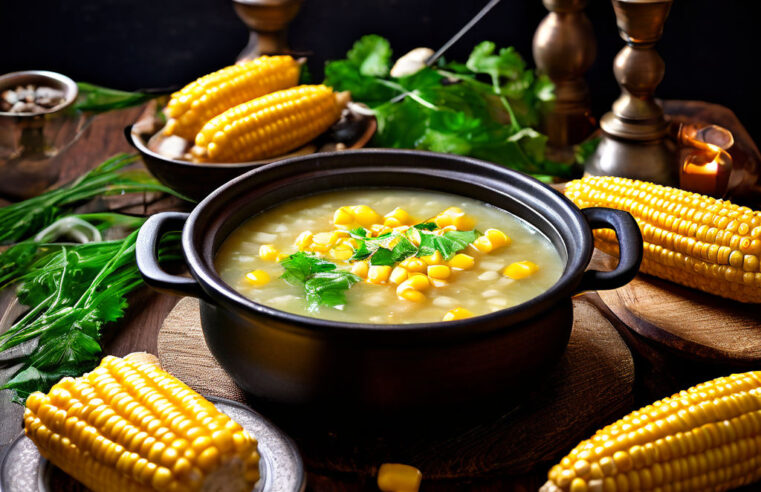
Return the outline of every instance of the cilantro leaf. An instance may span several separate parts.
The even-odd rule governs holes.
[[[427,222],[423,223],[417,224],[412,227],[416,228],[414,229],[431,231],[437,229],[438,226],[433,222]]]
[[[299,252],[291,255],[287,258],[281,261],[280,265],[285,269],[285,273],[280,277],[285,281],[291,285],[296,286],[304,284],[309,278],[318,273],[332,271],[336,269],[336,265],[331,262],[323,260],[314,255],[308,254],[303,252]]]
[[[279,262],[286,272],[280,277],[293,286],[303,286],[309,310],[314,311],[318,309],[320,305],[335,307],[345,304],[345,291],[360,280],[357,276],[349,272],[339,271],[334,263],[322,259],[312,254],[298,252]]]
[[[359,277],[349,272],[340,271],[316,273],[308,279],[304,285],[306,296],[310,311],[315,311],[322,305],[336,308],[345,304],[346,300],[345,292],[360,280]]]
[[[384,77],[389,74],[390,66],[390,60],[392,52],[389,42],[384,38],[380,36],[371,34],[364,36],[354,44],[352,48],[347,54],[347,58],[354,66],[358,67],[360,74],[364,76]]]
[[[437,250],[443,257],[448,260],[458,252],[464,249],[478,237],[477,231],[448,231],[442,236],[426,232],[421,232],[421,241],[417,256],[428,256],[434,254]]]

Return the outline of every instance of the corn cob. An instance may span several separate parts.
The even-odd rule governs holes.
[[[650,183],[621,178],[589,176],[569,183],[564,193],[580,208],[599,206],[616,208],[631,213],[639,224],[644,240],[644,257],[640,271],[713,294],[744,302],[761,303],[761,273],[758,268],[761,255],[761,212],[710,197]],[[618,247],[612,229],[595,230],[596,246],[608,253],[618,256]]]
[[[761,370],[720,378],[704,383],[647,406],[598,431],[593,437],[582,442],[549,471],[549,480],[539,491],[546,492],[677,491],[723,491],[753,482],[761,478]]]
[[[194,155],[201,161],[214,162],[242,162],[281,155],[307,143],[328,129],[340,117],[343,94],[334,94],[331,89],[323,85],[303,85],[272,93],[236,106],[215,117],[205,124],[195,139],[196,146],[192,150]]]
[[[24,422],[26,435],[36,444],[41,454],[93,491],[187,491],[204,490],[227,491],[250,491],[259,477],[257,443],[243,428],[215,408],[213,404],[155,365],[134,360],[129,357],[122,359],[109,356],[93,371],[78,378],[64,378],[46,394],[35,392],[27,398]]]
[[[291,87],[297,84],[300,72],[300,64],[289,56],[262,56],[251,61],[229,66],[200,78],[173,94],[166,108],[166,114],[169,119],[164,131],[166,135],[177,135],[192,141],[206,122],[227,110],[244,102],[275,91]]]

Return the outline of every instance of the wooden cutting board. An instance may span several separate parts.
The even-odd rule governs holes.
[[[598,292],[599,296],[616,317],[620,319],[628,329],[659,347],[687,359],[737,367],[761,366],[761,305],[745,304],[702,292],[651,276],[640,274],[632,282],[618,289]],[[609,257],[602,262],[611,266],[615,260]]]
[[[631,410],[633,403],[634,364],[631,354],[615,329],[584,296],[574,299],[575,322],[567,351],[543,385],[534,389],[523,404],[516,408],[510,408],[478,421],[459,424],[455,422],[431,431],[406,430],[398,435],[372,432],[378,422],[367,422],[362,436],[333,429],[306,432],[278,419],[278,415],[266,415],[292,436],[298,443],[309,471],[309,485],[315,490],[343,490],[372,489],[378,466],[388,461],[412,464],[423,470],[425,490],[454,490],[477,482],[490,490],[504,490],[505,477],[521,477],[523,487],[528,482],[533,488],[541,484],[550,465],[600,426],[610,422]],[[164,322],[158,337],[158,353],[162,366],[201,393],[241,400],[245,397],[211,356],[203,341],[197,299],[186,298],[180,301]],[[304,411],[303,420],[308,421],[310,412]]]

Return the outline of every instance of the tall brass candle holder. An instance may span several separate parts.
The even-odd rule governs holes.
[[[612,0],[620,35],[627,44],[617,55],[614,62],[614,73],[623,93],[612,107],[612,111],[604,115],[600,121],[603,137],[596,151],[586,165],[586,172],[595,175],[614,175],[672,185],[677,185],[678,169],[677,158],[674,144],[666,138],[667,126],[662,107],[654,100],[654,93],[665,72],[665,64],[653,47],[660,38],[673,0]]]
[[[250,32],[249,43],[238,56],[237,60],[242,61],[254,59],[262,54],[271,54],[289,52],[287,41],[287,26],[299,12],[303,0],[233,0],[234,9],[239,18],[246,24]]]
[[[582,141],[594,130],[595,126],[590,110],[589,91],[583,75],[591,66],[596,56],[596,43],[591,23],[584,12],[588,0],[543,0],[543,4],[550,12],[539,25],[533,38],[533,56],[538,69],[549,77],[555,85],[556,98],[551,108],[543,116],[543,130],[548,136],[549,151],[554,160],[564,161],[573,159],[573,145]]]

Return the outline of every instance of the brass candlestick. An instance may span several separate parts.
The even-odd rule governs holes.
[[[654,93],[665,72],[665,64],[653,47],[660,38],[673,0],[612,0],[620,35],[627,44],[617,55],[614,62],[614,73],[622,91],[621,97],[613,103],[612,111],[604,115],[600,122],[603,137],[597,150],[585,167],[587,173],[597,175],[612,175],[644,180],[670,185],[677,185],[678,167],[674,145],[666,138],[667,126],[661,106],[654,100]]]
[[[543,4],[550,12],[539,25],[533,38],[533,54],[535,62],[540,71],[548,75],[555,85],[556,98],[551,109],[543,115],[543,130],[548,136],[549,151],[555,160],[573,160],[573,145],[584,140],[594,130],[594,122],[591,116],[588,88],[583,76],[592,64],[596,56],[596,43],[591,23],[584,12],[588,0],[543,0]]]
[[[287,26],[298,13],[303,0],[233,0],[234,9],[239,18],[246,24],[250,31],[250,36],[248,44],[238,56],[237,61],[251,60],[263,54],[269,54],[284,53],[289,51],[287,40]]]

